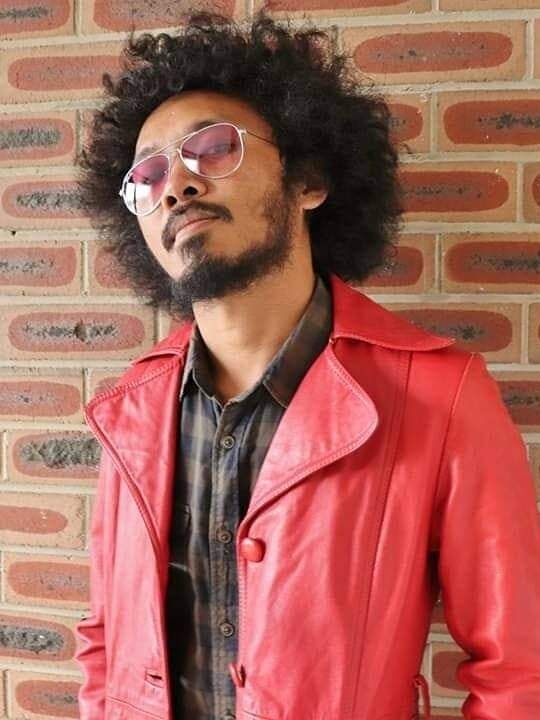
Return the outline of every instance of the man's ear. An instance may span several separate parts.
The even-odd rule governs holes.
[[[328,183],[325,178],[322,170],[318,163],[312,159],[306,159],[303,165],[302,182],[299,184],[302,189],[299,195],[299,200],[302,207],[306,210],[311,210],[316,208],[323,204],[329,193]]]
[[[308,157],[296,163],[293,171],[288,175],[286,185],[287,189],[294,194],[296,200],[299,207],[307,211],[312,210],[322,205],[328,196],[330,191],[330,185],[320,164],[315,158]]]
[[[328,195],[328,191],[326,187],[311,188],[305,187],[300,194],[300,205],[306,210],[312,210],[323,204]]]

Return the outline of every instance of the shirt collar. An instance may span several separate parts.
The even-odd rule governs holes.
[[[321,277],[317,276],[316,282],[310,301],[298,323],[267,366],[260,379],[254,386],[235,399],[239,401],[250,394],[262,384],[277,402],[284,408],[288,406],[301,380],[315,359],[322,351],[328,340],[332,324],[332,299],[329,291]],[[191,380],[209,397],[213,396],[214,388],[209,366],[207,350],[198,328],[195,323],[188,349],[182,382],[180,397],[183,397],[187,384]]]

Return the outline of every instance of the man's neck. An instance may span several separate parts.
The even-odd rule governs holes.
[[[217,397],[223,402],[245,391],[257,382],[267,366],[301,318],[312,296],[316,280],[311,264],[304,267],[287,266],[282,273],[271,275],[256,283],[247,291],[229,296],[217,302],[194,308],[197,325],[207,348],[210,365]]]

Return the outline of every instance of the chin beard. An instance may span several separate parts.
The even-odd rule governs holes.
[[[198,302],[204,303],[223,298],[232,293],[242,292],[261,279],[284,269],[292,251],[292,202],[280,192],[266,196],[263,215],[268,221],[268,228],[263,242],[242,252],[237,257],[213,256],[204,251],[205,240],[208,234],[204,232],[192,236],[182,247],[182,253],[188,261],[183,275],[177,279],[170,279],[170,298],[169,311],[172,316],[182,322],[194,320],[193,303]]]

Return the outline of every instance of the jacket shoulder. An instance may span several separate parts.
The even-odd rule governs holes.
[[[411,373],[418,375],[426,379],[432,384],[436,384],[446,389],[450,393],[454,392],[472,363],[486,364],[480,353],[464,349],[455,345],[450,345],[438,349],[434,352],[425,352],[413,350],[411,354]]]
[[[139,384],[150,379],[167,367],[175,359],[182,358],[187,350],[192,327],[189,323],[175,330],[163,339],[156,343],[146,352],[133,360],[116,381],[104,391],[97,394],[92,400],[92,404],[119,390]]]

